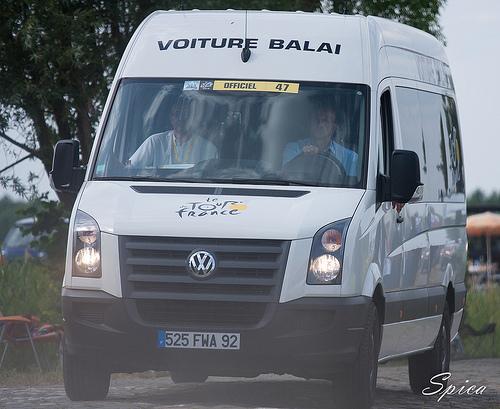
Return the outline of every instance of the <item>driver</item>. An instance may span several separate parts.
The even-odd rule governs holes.
[[[193,164],[202,161],[212,159],[217,157],[217,148],[209,141],[196,133],[199,129],[193,129],[192,120],[190,125],[190,112],[192,107],[188,100],[181,96],[176,102],[170,113],[170,119],[173,129],[152,135],[147,138],[130,158],[129,163],[131,167],[158,167],[171,164]]]
[[[357,167],[358,157],[357,153],[343,146],[335,141],[337,132],[336,114],[335,109],[330,103],[317,104],[317,108],[313,115],[310,137],[296,141],[288,143],[285,147],[283,155],[283,163],[285,164],[301,154],[312,155],[323,154],[330,155],[338,159],[343,166],[347,176],[357,176]]]

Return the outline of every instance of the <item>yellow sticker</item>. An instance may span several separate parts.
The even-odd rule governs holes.
[[[233,204],[229,205],[229,208],[232,210],[242,211],[246,210],[248,206],[246,204],[240,203],[235,203],[237,204]]]
[[[281,82],[259,81],[235,81],[215,80],[213,86],[213,91],[250,91],[267,92],[290,93],[298,93],[300,83]]]

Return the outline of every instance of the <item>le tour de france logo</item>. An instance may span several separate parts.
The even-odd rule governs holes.
[[[221,200],[217,198],[209,198],[205,199],[207,200],[186,203],[180,206],[179,210],[176,211],[180,218],[195,218],[215,216],[235,216],[240,214],[246,210],[248,206],[241,201],[233,200]]]

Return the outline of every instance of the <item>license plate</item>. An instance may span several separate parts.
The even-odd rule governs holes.
[[[240,350],[240,333],[220,333],[198,332],[182,332],[163,330],[159,330],[158,335],[157,344],[159,348],[179,348],[202,349]]]

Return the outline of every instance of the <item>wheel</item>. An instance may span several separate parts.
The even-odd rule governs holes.
[[[64,346],[64,339],[65,338],[61,337],[58,343],[57,360],[58,370],[61,370],[63,367]]]
[[[71,355],[64,349],[63,356],[63,369],[64,385],[66,393],[69,399],[73,401],[82,401],[101,400],[105,399],[109,391],[110,379],[110,373],[104,368],[97,355],[93,356],[85,356]]]
[[[301,153],[288,162],[283,167],[283,174],[289,177],[296,178],[300,180],[309,181],[329,183],[339,183],[344,181],[346,176],[346,170],[340,161],[334,156],[327,154],[317,154]]]
[[[413,392],[420,395],[423,389],[431,386],[430,379],[434,376],[445,372],[449,372],[450,356],[450,339],[451,317],[447,302],[445,304],[441,325],[433,349],[424,353],[409,357],[408,362],[409,375],[410,385]],[[440,378],[440,381],[446,388],[447,382]]]
[[[202,373],[187,372],[181,371],[171,371],[170,374],[172,380],[175,384],[184,383],[203,383],[207,380],[208,376]]]
[[[367,319],[367,324],[359,349],[359,353],[355,362],[333,381],[334,393],[333,399],[336,407],[340,409],[354,408],[359,409],[368,409],[372,406],[375,394],[378,366],[378,358],[380,346],[380,335],[381,333],[377,310],[372,302]]]

